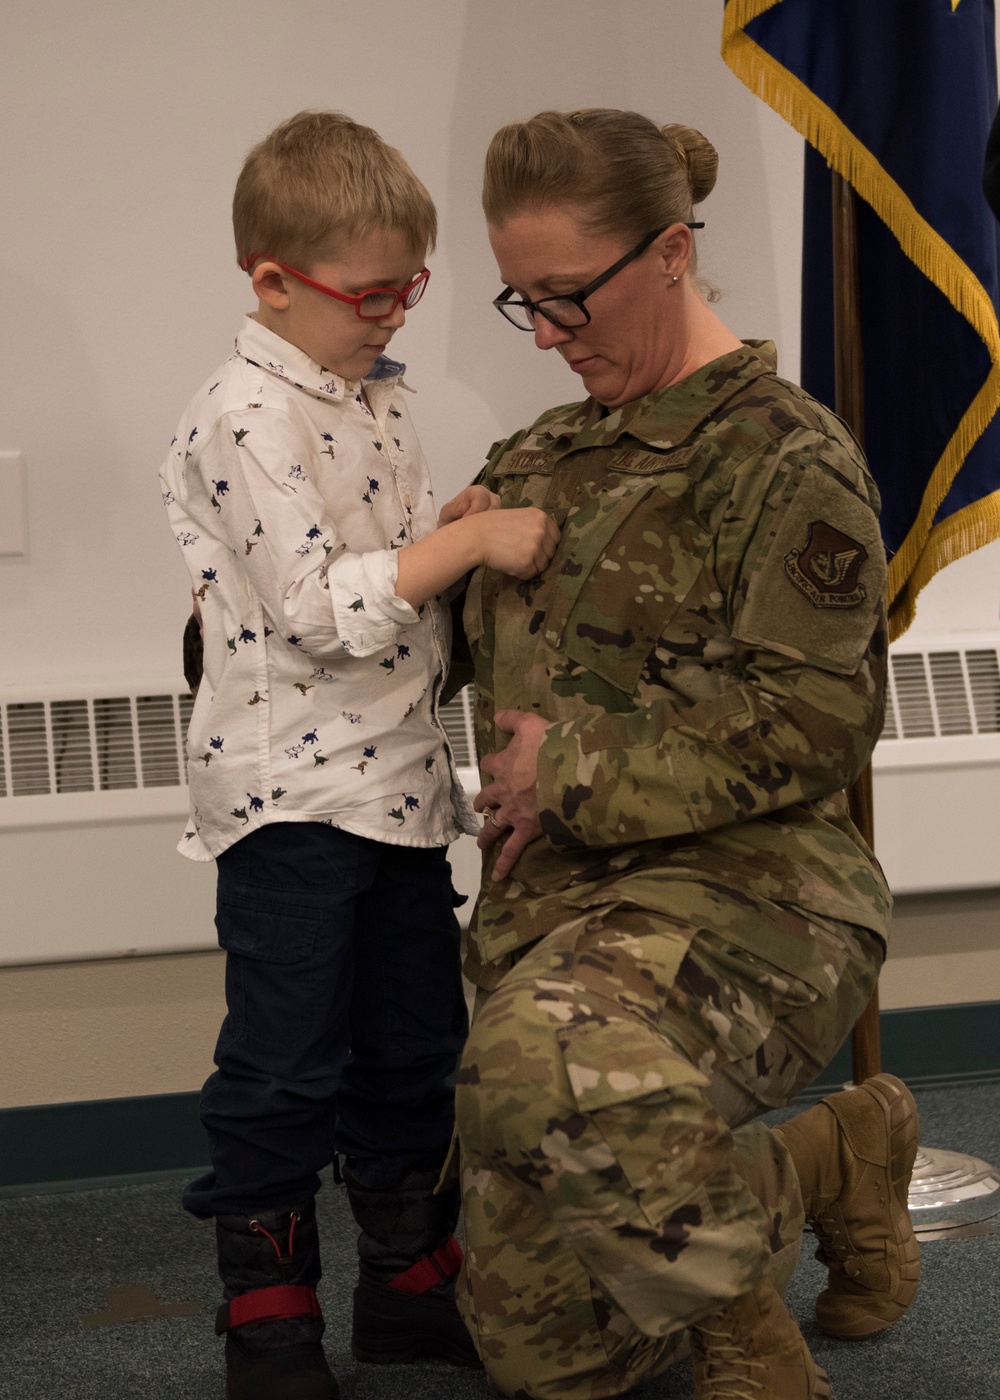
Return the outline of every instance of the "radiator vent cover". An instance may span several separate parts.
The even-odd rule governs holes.
[[[124,694],[5,702],[0,707],[0,798],[37,797],[185,786],[187,781],[184,756],[184,739],[193,703],[191,695],[165,692],[157,694]]]
[[[460,768],[476,768],[475,748],[472,717],[473,713],[473,691],[471,686],[466,686],[450,701],[440,709],[440,719],[453,749],[456,765]]]
[[[94,688],[68,696],[65,691],[25,696],[0,693],[0,827],[163,815],[184,816],[188,808],[185,738],[193,706],[192,696],[169,685],[145,687],[140,692]],[[467,688],[440,710],[460,770],[474,769],[471,690]]]
[[[886,727],[874,754],[876,848],[893,888],[900,892],[1000,886],[1000,636],[994,633],[967,633],[940,637],[906,639],[890,648]],[[172,681],[164,684],[0,692],[0,828],[13,829],[168,817],[181,823],[189,809],[184,741],[194,701]],[[472,691],[467,687],[440,711],[464,785],[473,794],[478,788],[472,727]]]
[[[883,741],[906,739],[939,738],[1000,733],[1000,662],[996,646],[973,645],[963,648],[934,646],[920,650],[893,650],[890,654],[889,693]]]

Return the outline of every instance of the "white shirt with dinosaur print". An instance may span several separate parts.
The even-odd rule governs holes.
[[[415,609],[395,594],[398,549],[437,528],[427,466],[403,401],[402,365],[381,356],[364,384],[346,382],[248,316],[231,356],[196,394],[182,420],[160,474],[164,503],[200,602],[204,631],[204,671],[187,736],[191,818],[178,849],[195,860],[210,860],[247,833],[270,821],[321,821],[365,837],[400,845],[439,846],[478,828],[436,711],[450,648],[450,616],[437,599]]]

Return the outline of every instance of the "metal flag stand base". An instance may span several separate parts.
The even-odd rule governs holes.
[[[996,1233],[997,1225],[988,1223],[1000,1214],[1000,1171],[982,1160],[967,1154],[920,1146],[918,1150],[909,1191],[908,1205],[918,1238],[957,1238],[971,1235]]]

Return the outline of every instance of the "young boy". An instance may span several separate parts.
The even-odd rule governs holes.
[[[202,1100],[213,1170],[187,1187],[183,1204],[199,1218],[216,1217],[229,1400],[329,1400],[338,1393],[320,1344],[323,1325],[315,1293],[320,1267],[313,1200],[321,1170],[338,1152],[360,1236],[352,1345],[360,1360],[403,1361],[429,1355],[475,1365],[475,1352],[453,1306],[458,1192],[433,1193],[453,1123],[452,1077],[467,1028],[446,844],[476,828],[436,712],[450,649],[449,616],[437,597],[480,562],[527,579],[552,558],[557,529],[540,510],[491,510],[500,503],[480,486],[466,489],[435,519],[427,470],[405,407],[401,366],[383,353],[428,282],[424,259],[437,231],[434,204],[403,158],[372,131],[336,113],[304,112],[284,123],[250,153],[237,183],[233,214],[238,257],[259,300],[228,359],[191,402],[162,471],[164,501],[191,574],[203,621],[204,668],[188,735],[192,816],[179,848],[193,859],[218,861],[218,939],[227,952],[227,1014]]]

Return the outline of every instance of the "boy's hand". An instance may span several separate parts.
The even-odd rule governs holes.
[[[546,567],[555,553],[559,538],[559,529],[550,517],[536,507],[497,509],[484,503],[491,493],[483,492],[478,507],[441,525],[438,529],[398,551],[395,595],[415,608],[432,596],[437,595],[481,564],[524,580],[532,579]],[[445,511],[455,506],[451,501]]]
[[[442,507],[438,519],[438,525],[442,526],[469,515],[501,508],[500,497],[483,486],[475,484],[467,487]]]
[[[532,578],[543,571],[553,557],[560,538],[560,532],[554,521],[543,511],[535,507],[521,507],[501,510],[483,522],[482,563],[489,567],[525,580]]]

